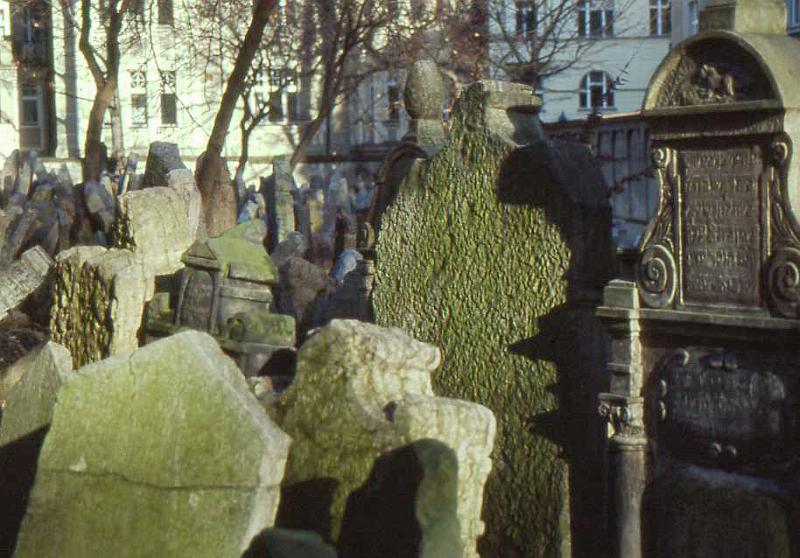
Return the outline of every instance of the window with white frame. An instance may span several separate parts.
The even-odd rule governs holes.
[[[688,31],[691,36],[697,33],[699,29],[698,9],[698,5],[696,0],[690,0],[688,6],[688,22],[689,26]]]
[[[650,0],[650,36],[658,36],[669,35],[671,32],[671,0]]]
[[[600,71],[593,71],[584,75],[580,83],[579,98],[579,105],[581,109],[603,109],[614,108],[615,104],[615,90],[614,83],[606,72]]]
[[[279,122],[283,121],[294,122],[302,120],[297,85],[297,76],[294,70],[285,68],[270,68],[268,74],[269,90],[267,103],[268,117],[271,122]]]
[[[610,37],[614,35],[614,5],[613,0],[578,0],[578,35],[581,37],[591,37],[595,38]]]
[[[517,36],[522,38],[529,39],[535,35],[537,21],[536,6],[532,0],[517,0],[515,16],[516,14],[515,28]]]
[[[388,109],[388,121],[395,124],[400,122],[400,88],[397,81],[393,78],[390,78],[387,83],[387,90],[386,90]]]
[[[131,95],[131,126],[135,128],[146,128],[148,125],[147,96],[147,84],[146,71],[142,69],[130,71]]]
[[[177,125],[177,106],[176,83],[176,71],[161,71],[161,124],[167,126],[172,126]]]

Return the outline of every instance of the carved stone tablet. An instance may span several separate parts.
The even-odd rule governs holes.
[[[756,306],[760,305],[760,290],[759,273],[764,256],[762,252],[761,199],[760,177],[764,167],[759,145],[715,150],[683,150],[680,155],[682,174],[681,203],[681,243],[683,280],[683,297],[686,304],[723,303]]]
[[[693,461],[717,465],[734,466],[750,464],[773,464],[788,460],[795,452],[795,446],[791,442],[795,418],[790,403],[789,388],[780,376],[768,371],[740,368],[733,353],[704,349],[690,351],[678,350],[665,363],[657,376],[655,404],[660,421],[659,434],[668,451]]]

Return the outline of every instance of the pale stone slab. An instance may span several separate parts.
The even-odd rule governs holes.
[[[496,431],[495,418],[489,409],[473,403],[435,397],[429,376],[442,360],[438,348],[415,340],[397,328],[384,328],[353,320],[335,320],[311,336],[299,350],[296,379],[273,408],[280,424],[295,439],[284,485],[293,500],[284,502],[293,527],[319,530],[312,513],[291,505],[303,501],[302,487],[333,481],[330,507],[331,535],[342,551],[366,545],[374,556],[386,555],[386,543],[433,558],[476,556],[475,544],[484,527],[480,519],[484,484],[491,468],[490,456]],[[402,534],[421,530],[418,546]],[[405,529],[393,524],[389,533],[384,521],[404,523]]]
[[[204,332],[186,331],[78,370],[75,378],[61,388],[49,433],[42,449],[36,480],[15,553],[15,558],[84,558],[88,556],[239,558],[257,534],[272,525],[279,498],[279,488],[291,439],[272,423],[250,391],[234,362],[222,353],[215,340]]]
[[[60,387],[68,378],[73,368],[71,356],[66,348],[56,343],[50,342],[36,349],[11,366],[7,377],[16,377],[18,380],[10,390],[0,395],[3,402],[2,422],[0,422],[0,447],[19,439],[49,425],[56,396]],[[1,389],[5,391],[5,385]]]
[[[7,312],[20,304],[31,294],[43,284],[53,264],[52,260],[45,250],[37,246],[23,253],[18,260],[0,273],[0,319],[5,316]]]
[[[192,244],[194,237],[190,230],[187,202],[179,191],[164,187],[157,187],[129,192],[119,197],[119,215],[115,224],[116,238],[115,247],[128,249],[138,254],[155,275],[159,275],[173,273],[181,267],[181,255]]]

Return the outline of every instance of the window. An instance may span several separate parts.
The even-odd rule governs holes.
[[[131,126],[138,128],[146,128],[148,124],[147,99],[147,79],[145,70],[130,70],[131,92]]]
[[[266,106],[268,110],[268,117],[271,122],[278,122],[286,120],[293,123],[302,119],[299,94],[297,88],[297,77],[293,69],[281,68],[274,68],[269,70],[268,78],[269,84],[268,100]],[[256,93],[257,102],[260,95],[263,103],[264,93]]]
[[[671,8],[670,4],[671,0],[650,0],[650,35],[657,36],[667,35],[671,33]]]
[[[699,29],[698,12],[698,6],[696,0],[690,0],[688,6],[689,34],[692,35],[697,33]]]
[[[537,23],[536,8],[532,1],[529,0],[525,1],[516,1],[516,32],[517,36],[529,39],[535,35]]]
[[[790,25],[795,26],[800,25],[800,0],[791,0],[789,8],[789,17]]]
[[[26,84],[22,86],[21,103],[21,124],[25,126],[38,126],[40,123],[40,94],[39,87],[34,84]]]
[[[163,25],[167,25],[172,26],[174,23],[174,17],[173,4],[172,0],[157,0],[158,14],[158,24]]]
[[[578,0],[578,35],[581,37],[591,37],[596,38],[613,36],[614,32],[614,17],[613,0]]]
[[[593,71],[586,74],[581,81],[579,97],[580,109],[600,109],[613,108],[615,100],[614,97],[615,88],[613,83],[607,73],[600,71]]]
[[[131,94],[131,126],[135,128],[146,128],[148,123],[147,106],[147,94]]]
[[[161,74],[161,124],[171,126],[177,125],[177,106],[176,83],[176,75],[174,71],[163,71]]]
[[[400,87],[394,79],[390,79],[387,85],[388,116],[388,120],[393,123],[399,122],[400,118]]]

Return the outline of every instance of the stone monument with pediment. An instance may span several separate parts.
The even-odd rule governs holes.
[[[614,558],[693,556],[704,558],[796,557],[800,551],[800,350],[800,167],[794,152],[800,140],[800,89],[797,82],[800,42],[785,35],[786,9],[782,0],[711,0],[701,16],[701,33],[674,48],[655,73],[645,98],[644,114],[651,131],[653,162],[661,190],[659,209],[642,240],[634,273],[610,282],[599,314],[613,340],[609,368],[610,392],[601,396],[600,411],[610,421],[609,460]]]

